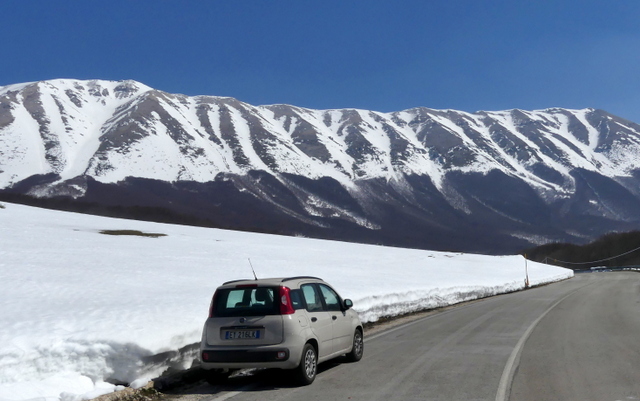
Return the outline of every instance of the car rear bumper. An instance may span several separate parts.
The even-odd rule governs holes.
[[[301,350],[297,350],[297,347],[293,349],[281,346],[272,346],[245,348],[237,348],[233,349],[213,347],[203,347],[200,351],[200,358],[202,367],[207,370],[212,369],[228,368],[232,369],[249,368],[274,368],[291,369],[297,367],[299,363]]]
[[[222,363],[235,362],[282,362],[289,359],[289,349],[265,350],[239,350],[217,351],[202,351],[201,356],[201,361],[214,363],[218,362]]]

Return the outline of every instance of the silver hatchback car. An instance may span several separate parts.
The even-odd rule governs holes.
[[[350,299],[342,299],[332,287],[320,278],[298,277],[232,281],[225,283],[216,290],[211,303],[209,317],[205,322],[200,349],[201,366],[208,371],[209,381],[213,383],[227,376],[233,369],[252,368],[272,368],[293,369],[299,382],[304,385],[312,383],[316,376],[317,364],[345,354],[349,361],[359,361],[363,355],[363,327]]]

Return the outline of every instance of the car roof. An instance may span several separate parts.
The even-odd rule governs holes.
[[[247,285],[270,286],[282,286],[280,285],[296,286],[303,282],[315,281],[316,282],[324,282],[324,280],[320,278],[312,276],[295,276],[293,277],[267,278],[261,279],[246,279],[234,280],[223,283],[220,287],[235,287],[239,285]]]

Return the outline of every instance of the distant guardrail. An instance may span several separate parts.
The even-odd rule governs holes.
[[[595,267],[588,269],[576,269],[575,268],[574,273],[588,273],[600,272],[623,271],[635,271],[640,272],[640,266],[628,266],[626,267]]]

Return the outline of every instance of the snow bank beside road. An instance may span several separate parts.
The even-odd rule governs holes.
[[[525,260],[519,256],[496,257],[415,250],[142,222],[52,211],[5,203],[0,214],[0,400],[77,400],[116,390],[114,383],[143,382],[158,375],[169,366],[189,368],[194,355],[177,353],[181,348],[198,342],[213,290],[223,281],[251,277],[249,257],[259,277],[309,275],[319,276],[330,282],[344,296],[352,299],[364,321],[374,321],[380,317],[440,306],[524,288]],[[574,273],[565,269],[528,262],[530,282],[534,285],[571,277]],[[100,231],[125,229],[167,235],[155,238],[131,235],[105,235]]]

